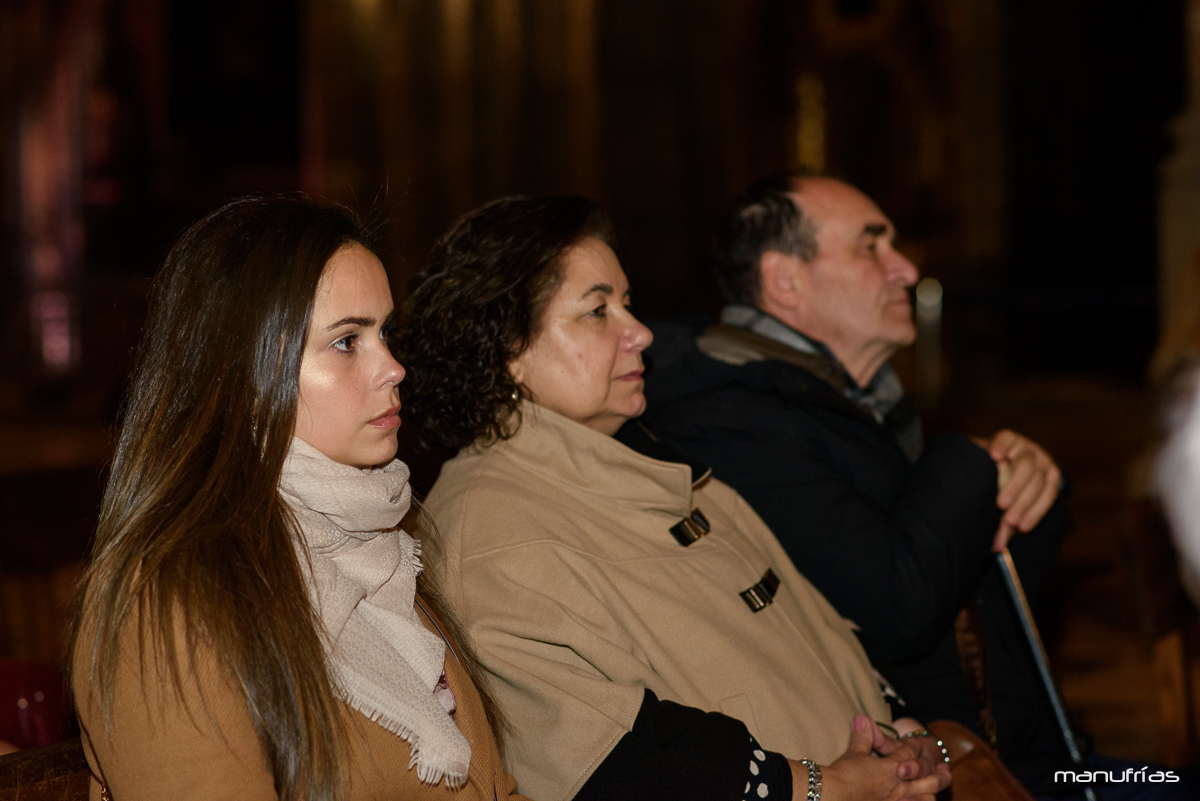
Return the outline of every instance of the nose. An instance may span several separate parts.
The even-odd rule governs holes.
[[[626,350],[633,352],[640,352],[649,346],[654,338],[651,330],[630,313],[630,323],[623,335],[622,340]]]
[[[910,287],[916,284],[919,278],[919,272],[916,266],[899,251],[892,250],[889,268],[889,272],[895,281],[905,287]]]
[[[406,372],[403,367],[392,354],[389,348],[383,347],[383,360],[378,377],[378,383],[381,388],[387,387],[390,384],[394,386],[399,384],[404,379]]]

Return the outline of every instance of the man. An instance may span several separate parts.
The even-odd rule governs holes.
[[[1009,547],[1028,591],[1035,595],[1057,555],[1066,514],[1060,471],[1038,444],[1007,430],[983,441],[950,434],[924,442],[915,410],[886,361],[916,338],[908,290],[917,280],[917,269],[893,247],[894,226],[872,201],[856,189],[831,178],[783,176],[751,187],[735,204],[721,233],[717,275],[728,302],[717,326],[689,323],[659,324],[648,356],[646,425],[662,440],[712,465],[715,475],[739,491],[771,527],[796,565],[845,616],[856,622],[873,663],[885,665],[907,707],[901,714],[958,720],[997,742],[1001,757],[1028,788],[1048,791],[1067,754],[1045,693],[991,553]]]

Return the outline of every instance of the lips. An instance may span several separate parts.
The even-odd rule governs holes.
[[[401,424],[399,414],[401,406],[397,404],[378,417],[370,421],[368,425],[372,427],[383,429],[398,428]]]
[[[644,369],[639,369],[638,370],[632,371],[619,377],[617,380],[628,381],[634,381],[643,380]]]

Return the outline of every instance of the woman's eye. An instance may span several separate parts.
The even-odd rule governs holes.
[[[333,343],[333,348],[341,352],[347,353],[352,351],[357,335],[349,335],[338,340]]]
[[[598,317],[605,317],[607,312],[606,311],[606,304],[602,304],[589,312],[589,316]]]

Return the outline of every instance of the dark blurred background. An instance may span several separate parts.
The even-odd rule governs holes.
[[[297,189],[342,200],[378,221],[382,253],[398,299],[436,237],[460,214],[491,198],[513,193],[572,192],[600,197],[616,221],[640,316],[717,312],[721,304],[706,260],[714,226],[731,197],[759,176],[798,165],[844,178],[870,194],[899,227],[901,249],[944,288],[941,321],[895,362],[933,429],[951,427],[981,434],[1012,426],[1042,441],[1076,480],[1075,526],[1042,618],[1072,712],[1109,752],[1135,759],[1191,760],[1196,742],[1185,635],[1182,661],[1162,658],[1164,631],[1177,631],[1178,598],[1154,596],[1156,547],[1142,543],[1146,459],[1155,438],[1157,397],[1146,370],[1163,331],[1188,324],[1200,300],[1191,262],[1200,228],[1200,0],[416,0],[5,0],[0,5],[0,624],[0,656],[58,660],[70,588],[93,526],[103,470],[150,279],[171,241],[190,222],[236,195]],[[1164,672],[1183,694],[1183,702],[1156,694]],[[151,343],[168,360],[174,342]]]
[[[577,192],[602,198],[626,239],[625,261],[643,315],[715,310],[719,303],[706,261],[712,227],[731,196],[757,176],[799,164],[842,177],[866,190],[895,219],[910,257],[945,285],[947,314],[970,309],[969,349],[948,362],[964,368],[981,360],[1005,374],[1066,371],[1139,381],[1158,335],[1156,210],[1160,167],[1173,148],[1167,124],[1186,106],[1185,1],[1136,4],[1074,0],[654,0],[9,0],[3,9],[3,243],[0,265],[6,347],[0,355],[1,413],[19,417],[54,399],[110,412],[123,380],[121,364],[136,330],[144,284],[180,228],[233,196],[299,189],[343,200],[384,221],[382,244],[399,293],[435,239],[461,212],[508,193]],[[47,348],[59,321],[65,321],[65,345]]]

